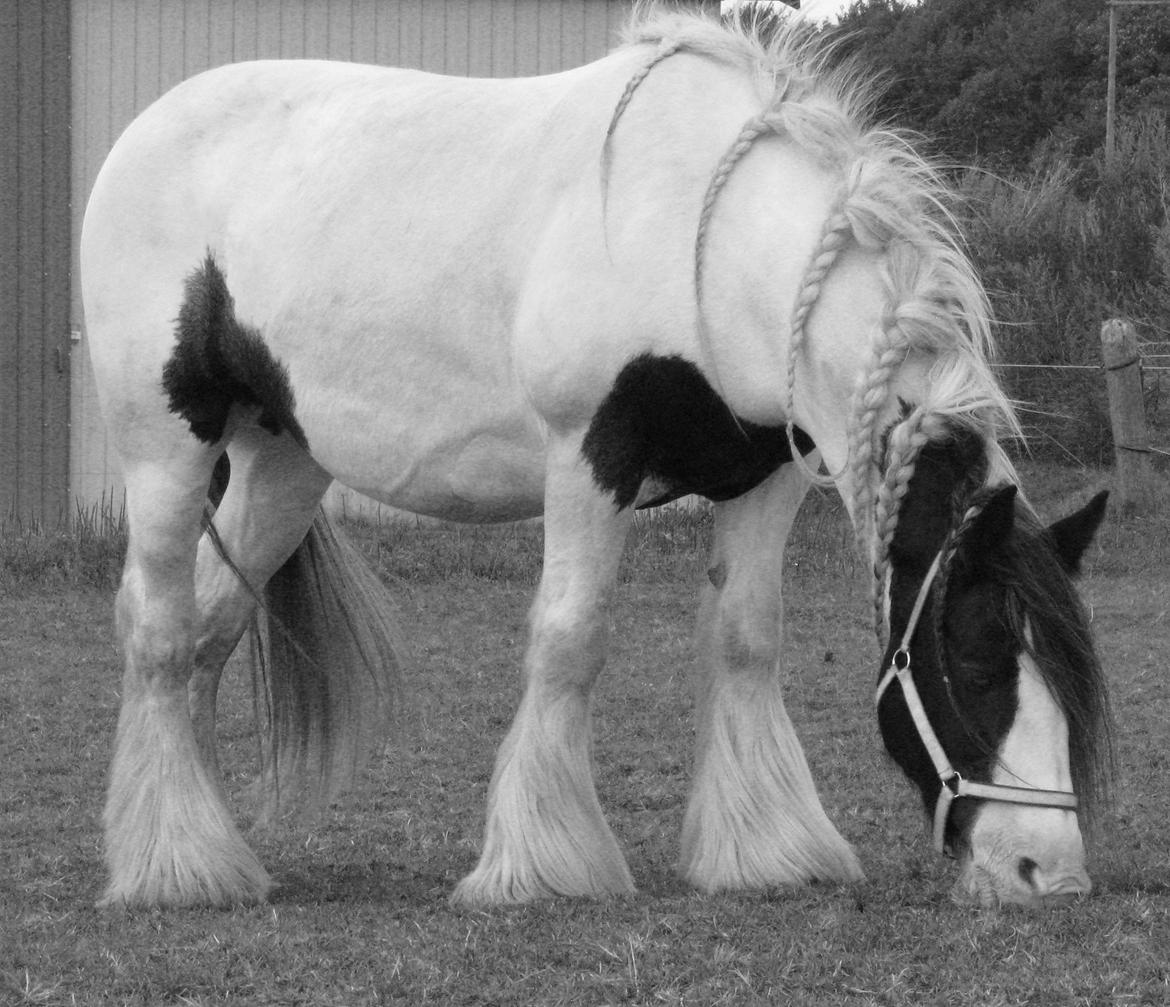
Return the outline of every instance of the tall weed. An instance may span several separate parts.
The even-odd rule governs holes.
[[[13,515],[0,519],[0,590],[33,586],[82,586],[107,588],[117,584],[125,554],[127,531],[124,503],[115,504],[113,498],[103,495],[102,499],[88,508],[79,504],[71,515],[63,516],[56,526],[51,527],[35,522],[26,522]]]
[[[1081,463],[1106,463],[1112,453],[1103,378],[1098,370],[1100,323],[1117,315],[1135,321],[1143,340],[1162,339],[1170,300],[1170,222],[1167,212],[1170,142],[1164,120],[1145,114],[1120,125],[1115,160],[1107,165],[1101,155],[1078,159],[1059,145],[1040,150],[1028,172],[1009,177],[971,170],[959,182],[968,210],[968,239],[972,255],[988,289],[997,320],[1002,380],[1009,392],[1023,404],[1025,429],[1030,433],[1033,451],[1043,457],[1073,459]],[[1015,366],[1023,364],[1050,366],[1045,370]]]

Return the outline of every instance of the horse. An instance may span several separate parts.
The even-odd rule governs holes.
[[[261,776],[275,807],[331,799],[383,738],[399,702],[399,640],[384,587],[333,527],[320,502],[334,480],[408,513],[485,523],[544,515],[543,563],[523,661],[524,695],[494,763],[480,860],[450,895],[455,905],[488,906],[558,896],[604,897],[634,892],[633,878],[592,782],[591,692],[605,661],[607,614],[633,511],[695,492],[715,502],[712,554],[700,604],[694,769],[680,840],[679,873],[703,893],[861,879],[859,858],[826,816],[781,695],[784,548],[800,503],[814,483],[839,491],[863,554],[884,654],[877,720],[886,747],[936,819],[936,845],[960,860],[957,894],[985,904],[1053,905],[1089,891],[1081,826],[1107,782],[1109,735],[1104,680],[1072,578],[1103,514],[1103,498],[1047,529],[1033,516],[1002,442],[1020,433],[1015,411],[993,377],[990,308],[958,234],[946,182],[905,136],[872,123],[874,84],[797,24],[769,29],[641,4],[610,55],[569,72],[523,79],[478,80],[323,61],[264,61],[222,66],[180,84],[140,115],[113,146],[88,201],[81,244],[83,293],[94,376],[124,477],[130,542],[114,609],[125,674],[103,822],[109,880],[101,905],[235,905],[265,900],[272,883],[228,811],[216,755],[215,700],[224,663],[258,616],[266,646],[258,708],[271,746]]]

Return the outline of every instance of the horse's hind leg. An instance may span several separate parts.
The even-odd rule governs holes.
[[[513,724],[499,751],[489,792],[484,845],[478,866],[456,887],[453,902],[474,905],[527,901],[551,895],[600,895],[633,892],[633,882],[619,847],[602,814],[592,779],[590,692],[604,662],[608,606],[630,520],[630,511],[619,512],[611,498],[598,490],[576,442],[557,441],[551,446],[545,506],[545,551],[541,582],[530,615],[530,638],[525,660],[525,692]]]
[[[228,904],[263,899],[270,885],[267,875],[238,832],[223,801],[221,789],[200,758],[188,710],[187,685],[195,649],[196,627],[195,564],[208,481],[220,448],[199,443],[183,431],[164,444],[165,436],[177,425],[172,418],[159,418],[155,438],[160,447],[147,458],[127,457],[125,467],[129,537],[127,557],[116,605],[118,633],[125,663],[121,705],[104,818],[110,882],[101,903],[137,905]]]
[[[786,465],[766,482],[740,498],[717,506],[712,563],[700,613],[700,676],[697,686],[697,747],[695,775],[682,833],[680,870],[685,878],[704,891],[798,884],[815,880],[852,880],[862,877],[857,858],[826,817],[781,696],[782,576],[785,543],[808,484],[795,465]]]

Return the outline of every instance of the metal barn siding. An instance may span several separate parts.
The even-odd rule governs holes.
[[[106,440],[84,342],[83,314],[77,280],[77,246],[85,204],[97,172],[119,132],[154,99],[186,77],[218,64],[257,58],[328,58],[413,67],[456,75],[515,76],[554,72],[600,57],[613,46],[631,8],[630,0],[215,0],[72,0],[73,276],[72,319],[82,338],[73,356],[70,484],[75,497],[88,504],[121,490],[116,461]]]
[[[63,0],[0,0],[0,517],[54,524],[68,511],[69,327],[70,310],[69,251],[70,236],[69,37],[69,1]]]

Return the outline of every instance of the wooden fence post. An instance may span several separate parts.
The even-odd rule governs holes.
[[[1105,371],[1119,491],[1122,512],[1128,514],[1149,509],[1153,501],[1151,457],[1145,415],[1137,337],[1133,325],[1124,319],[1110,319],[1101,326],[1101,349]]]

